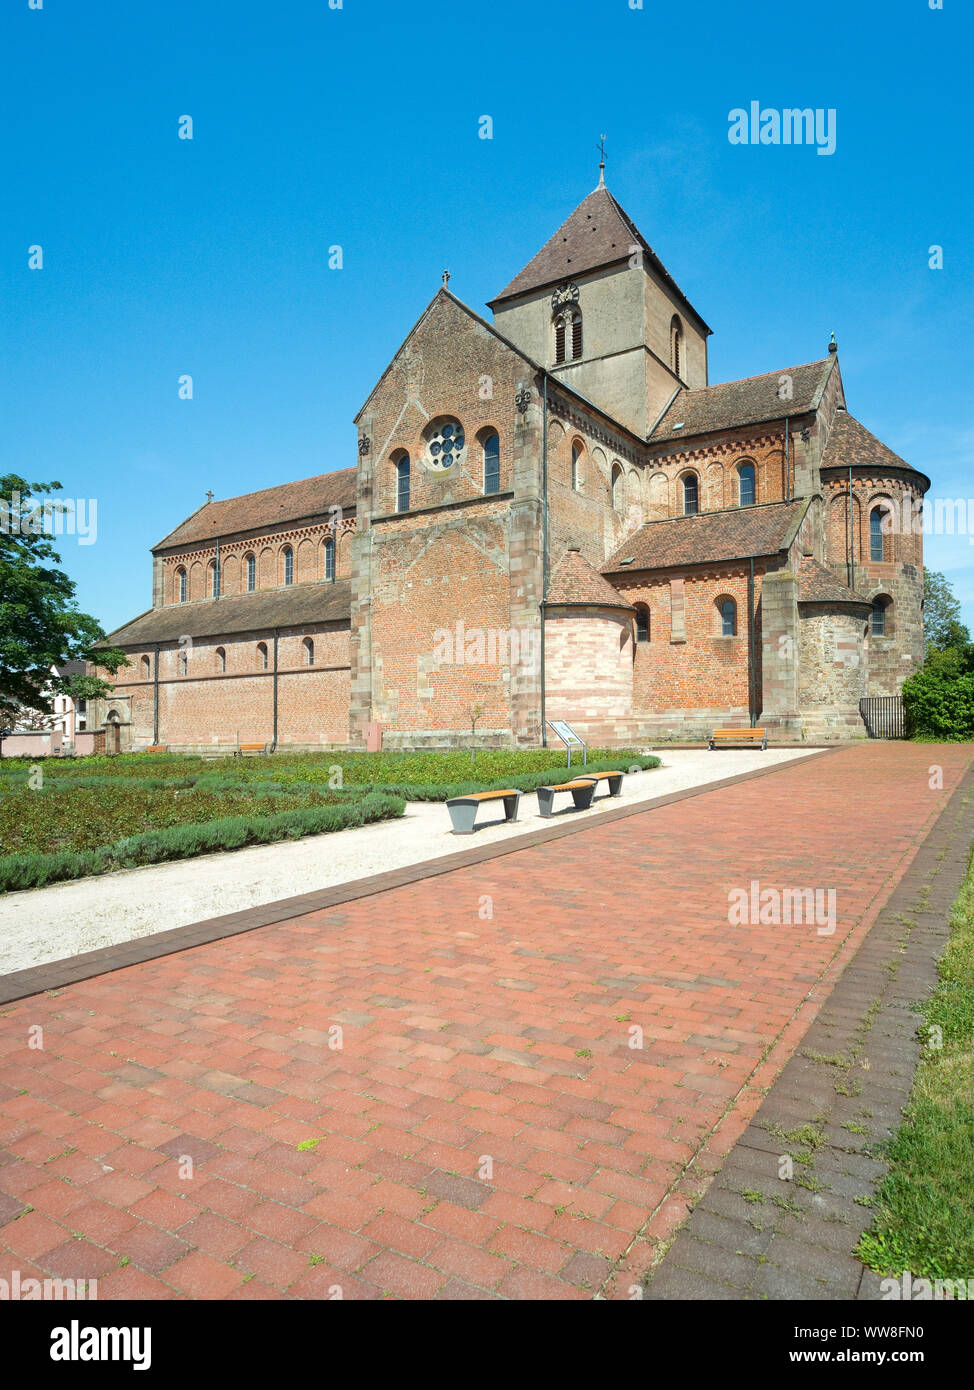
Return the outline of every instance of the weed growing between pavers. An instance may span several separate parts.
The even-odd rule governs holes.
[[[974,1004],[974,858],[951,915],[951,937],[938,966],[939,986],[920,1011],[925,1020],[920,1033],[926,1046],[918,1068],[904,1122],[887,1147],[890,1168],[872,1203],[877,1213],[873,1227],[863,1235],[857,1253],[868,1266],[880,1274],[961,1280],[974,1278]]]

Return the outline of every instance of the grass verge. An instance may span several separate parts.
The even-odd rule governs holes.
[[[974,1280],[974,856],[964,884],[952,910],[950,940],[938,964],[939,985],[922,1009],[924,1049],[903,1123],[886,1149],[891,1166],[875,1197],[876,1218],[873,1227],[863,1235],[857,1253],[866,1265],[878,1273],[895,1276],[905,1272],[928,1279]]]

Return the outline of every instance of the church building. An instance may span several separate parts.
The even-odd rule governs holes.
[[[930,483],[848,412],[835,341],[821,359],[711,386],[708,374],[709,328],[600,178],[599,184],[490,303],[491,322],[462,303],[443,282],[356,415],[354,466],[202,506],[153,547],[152,607],[106,639],[129,655],[109,700],[93,702],[88,717],[114,749],[229,750],[250,741],[280,749],[445,747],[469,743],[538,746],[550,720],[566,720],[591,742],[631,746],[706,738],[715,726],[762,724],[773,742],[863,737],[862,697],[895,694],[922,659],[922,530],[913,523]]]

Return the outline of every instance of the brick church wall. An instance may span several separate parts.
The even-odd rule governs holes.
[[[923,583],[923,536],[919,521],[922,492],[918,482],[914,484],[906,473],[872,471],[859,467],[853,470],[852,509],[852,588],[868,600],[887,599],[885,635],[868,635],[868,695],[898,694],[905,679],[922,663],[924,655],[922,617]],[[848,474],[838,470],[828,470],[823,479],[826,513],[825,538],[828,563],[842,583],[849,584],[849,521]],[[884,560],[871,559],[870,514],[877,505],[888,507],[894,522],[884,538]]]
[[[174,747],[227,746],[240,742],[272,742],[273,735],[273,633],[256,632],[228,637],[216,637],[187,644],[163,643],[159,653],[159,742]],[[278,744],[285,745],[345,744],[347,737],[349,689],[348,629],[344,625],[330,624],[280,634],[278,654]],[[116,697],[128,698],[124,745],[137,750],[154,742],[154,652],[131,652],[131,667],[121,669],[115,688]],[[314,665],[308,667],[302,644],[306,636],[314,642]],[[261,641],[267,646],[268,669],[260,668],[257,646]],[[225,673],[219,667],[218,648],[226,653]],[[149,677],[143,677],[143,656],[149,658]],[[186,675],[180,673],[180,656],[186,655]]]
[[[500,641],[516,633],[520,649],[539,639],[541,587],[538,393],[532,367],[447,296],[440,294],[397,355],[359,415],[358,531],[352,565],[352,742],[362,744],[368,722],[380,722],[387,747],[404,738],[417,745],[451,745],[470,739],[471,710],[480,707],[476,736],[497,742],[538,741],[538,662],[514,665],[501,659]],[[445,415],[462,423],[466,442],[462,460],[443,474],[426,468],[428,426]],[[483,439],[492,430],[500,441],[500,493],[484,495]],[[397,461],[406,453],[410,461],[410,508],[397,513]],[[466,636],[461,639],[464,661],[457,660],[457,625],[484,636],[484,659],[474,636],[471,661]],[[523,387],[531,391],[530,405],[520,411],[514,398]]]
[[[432,516],[398,517],[393,525],[374,524],[371,531],[373,714],[390,737],[399,729],[425,733],[470,730],[470,710],[479,706],[478,729],[484,734],[508,734],[510,727],[510,663],[502,660],[505,639],[511,630],[509,564],[506,503],[484,501],[460,513],[439,512]]]
[[[669,715],[675,711],[721,711],[747,715],[749,708],[748,681],[748,569],[730,564],[687,571],[680,577],[666,573],[632,576],[631,580],[616,576],[616,585],[628,603],[646,605],[650,615],[650,640],[636,643],[633,682],[633,714]],[[752,684],[759,697],[761,687],[760,618],[761,568],[756,565],[754,602],[756,609]],[[737,606],[737,636],[722,637],[717,599],[731,597]],[[683,635],[675,619],[674,608],[683,613]],[[678,595],[682,578],[682,606]]]
[[[324,581],[325,570],[324,551],[326,538],[335,538],[335,578],[348,578],[351,568],[351,537],[355,527],[355,517],[345,517],[336,528],[326,517],[308,524],[269,528],[242,536],[221,537],[219,547],[220,595],[231,595],[248,593],[246,557],[253,554],[256,562],[256,591],[280,587],[284,582],[284,548],[290,545],[293,555],[293,582],[297,584]],[[155,556],[153,605],[159,606],[179,603],[179,570],[187,572],[189,602],[212,598],[212,570],[217,558],[216,542],[173,548]]]

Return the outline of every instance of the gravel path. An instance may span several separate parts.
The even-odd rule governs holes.
[[[408,803],[404,818],[303,839],[135,869],[8,895],[0,899],[0,975],[273,901],[455,853],[459,849],[503,839],[509,842],[546,824],[537,814],[537,796],[525,793],[516,827],[490,823],[502,809],[483,808],[484,828],[471,837],[453,836],[446,807],[438,803]],[[808,756],[810,750],[790,749],[708,751],[698,749],[662,751],[662,768],[627,776],[621,800],[599,799],[588,812],[564,812],[595,820],[607,809],[648,800],[744,772]]]

